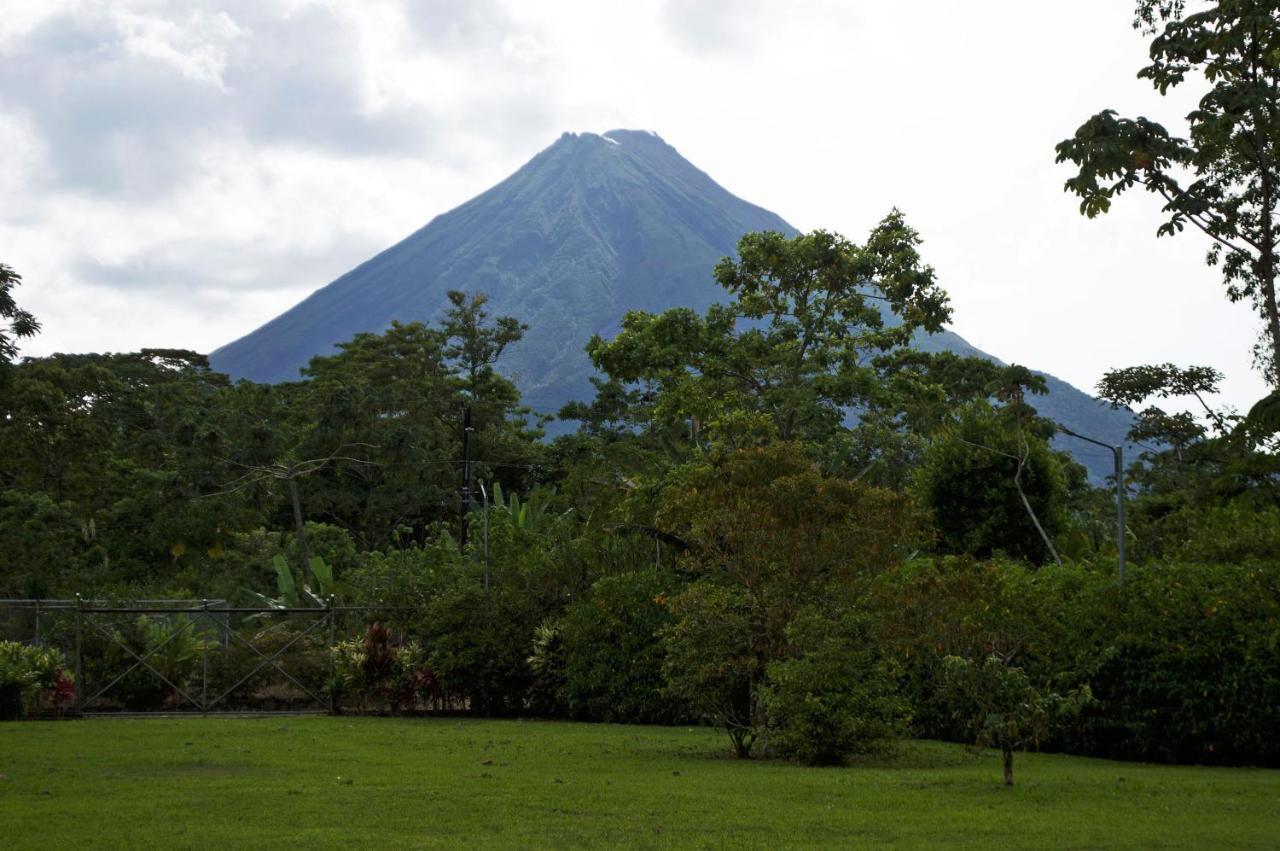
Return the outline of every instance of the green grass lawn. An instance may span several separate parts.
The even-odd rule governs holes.
[[[766,847],[823,846],[915,846],[1089,848],[1275,848],[1280,841],[1280,771],[1151,766],[1049,755],[1019,756],[1016,788],[1002,787],[998,755],[935,743],[907,743],[896,756],[841,769],[812,769],[771,760],[739,761],[727,757],[727,741],[712,730],[481,720],[291,717],[20,722],[0,725],[0,843],[1,847],[214,847],[625,846]]]

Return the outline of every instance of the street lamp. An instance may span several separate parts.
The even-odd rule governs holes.
[[[1119,580],[1122,586],[1125,578],[1125,538],[1123,445],[1114,446],[1106,443],[1077,433],[1059,424],[1055,424],[1057,431],[1087,442],[1109,449],[1113,454],[1114,459],[1117,517],[1116,533],[1117,537]]]
[[[486,592],[489,588],[489,501],[487,491],[482,480],[478,484],[482,494],[483,504],[483,542],[482,546],[484,563],[483,586]]]

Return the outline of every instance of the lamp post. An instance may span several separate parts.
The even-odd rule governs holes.
[[[465,405],[463,413],[462,448],[463,452],[462,481],[460,492],[460,550],[465,550],[467,542],[467,514],[470,508],[471,500],[471,468],[470,437],[474,429],[472,425],[472,414],[470,405]]]
[[[1077,433],[1059,424],[1055,424],[1057,431],[1084,441],[1109,449],[1113,454],[1114,462],[1117,518],[1116,525],[1116,532],[1118,555],[1118,571],[1120,584],[1123,585],[1125,578],[1125,565],[1126,559],[1125,546],[1126,542],[1125,533],[1123,446],[1109,444]]]
[[[483,540],[482,547],[484,564],[483,583],[484,590],[488,592],[489,586],[489,501],[487,491],[482,480],[477,483],[482,493],[483,507]]]

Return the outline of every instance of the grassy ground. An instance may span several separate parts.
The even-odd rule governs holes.
[[[23,722],[0,725],[0,845],[7,847],[223,847],[618,846],[775,847],[820,846],[1120,848],[1275,847],[1280,838],[1280,771],[1149,766],[1048,755],[1019,756],[1015,789],[1001,786],[998,756],[935,743],[910,743],[892,758],[841,769],[812,769],[773,761],[737,761],[726,757],[726,741],[710,730],[502,721],[297,717]]]

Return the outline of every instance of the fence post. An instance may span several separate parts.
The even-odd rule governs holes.
[[[82,625],[83,621],[83,601],[79,593],[76,593],[76,602],[75,657],[76,703],[77,714],[83,714],[84,708],[85,684],[83,674]]]
[[[202,714],[207,715],[208,707],[207,695],[208,673],[208,644],[207,640],[201,640],[202,656],[202,678],[201,701],[201,710]],[[204,625],[208,625],[209,620],[208,613],[208,600],[206,597],[202,602]]]
[[[338,691],[336,679],[336,654],[334,649],[336,641],[336,615],[334,603],[334,595],[330,594],[328,600],[329,635],[328,652],[330,656],[330,714],[338,714]]]

